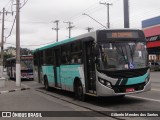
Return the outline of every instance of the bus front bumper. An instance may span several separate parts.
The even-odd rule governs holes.
[[[33,79],[33,75],[22,76],[21,74],[21,79]]]
[[[129,87],[128,86],[124,87],[116,87],[110,88],[105,86],[100,83],[98,83],[97,88],[97,96],[116,96],[123,95],[132,94],[139,93],[147,91],[150,91],[151,89],[151,82],[149,79],[148,83],[143,85],[143,84],[134,85]]]

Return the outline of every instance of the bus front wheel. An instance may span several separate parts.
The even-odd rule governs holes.
[[[78,100],[85,101],[85,96],[83,90],[82,84],[81,83],[79,79],[77,82],[76,80],[75,87],[75,96]]]

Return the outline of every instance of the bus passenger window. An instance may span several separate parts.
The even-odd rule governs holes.
[[[72,63],[78,63],[78,55],[73,55],[72,58]]]
[[[78,63],[81,63],[81,59],[78,59]]]
[[[82,46],[80,41],[75,42],[77,43],[72,43],[71,46],[71,50],[70,55],[71,63],[74,64],[78,64],[82,63]]]
[[[64,64],[68,64],[69,63],[68,58],[65,51],[64,53],[63,51],[62,56],[62,63]]]
[[[61,63],[64,64],[69,64],[71,62],[70,59],[70,45],[67,45],[62,47],[61,56]]]
[[[81,55],[79,54],[75,54],[71,56],[71,63],[75,64],[76,63],[81,63],[82,62],[81,57]]]

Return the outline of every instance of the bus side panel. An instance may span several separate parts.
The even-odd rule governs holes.
[[[48,80],[48,82],[50,86],[54,86],[55,84],[54,80],[55,82],[54,77],[54,75],[53,66],[42,66],[42,69],[43,75],[46,75]]]
[[[61,83],[60,74],[60,67],[56,67],[57,80],[58,87],[61,87]]]
[[[73,91],[73,86],[74,80],[76,77],[80,78],[81,81],[84,87],[84,74],[80,74],[83,72],[79,70],[83,70],[79,68],[81,68],[81,65],[63,65],[60,67],[61,73],[60,73],[61,75],[62,89],[70,91]]]

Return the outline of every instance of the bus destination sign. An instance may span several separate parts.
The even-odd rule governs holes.
[[[130,32],[114,32],[113,34],[112,32],[112,37],[117,38],[127,38],[125,37],[129,38],[127,37],[132,37],[132,33]]]
[[[33,59],[33,56],[21,56],[21,59]]]
[[[107,33],[107,38],[138,38],[138,32],[133,32],[125,31],[127,32],[123,31],[125,32],[111,32]]]

